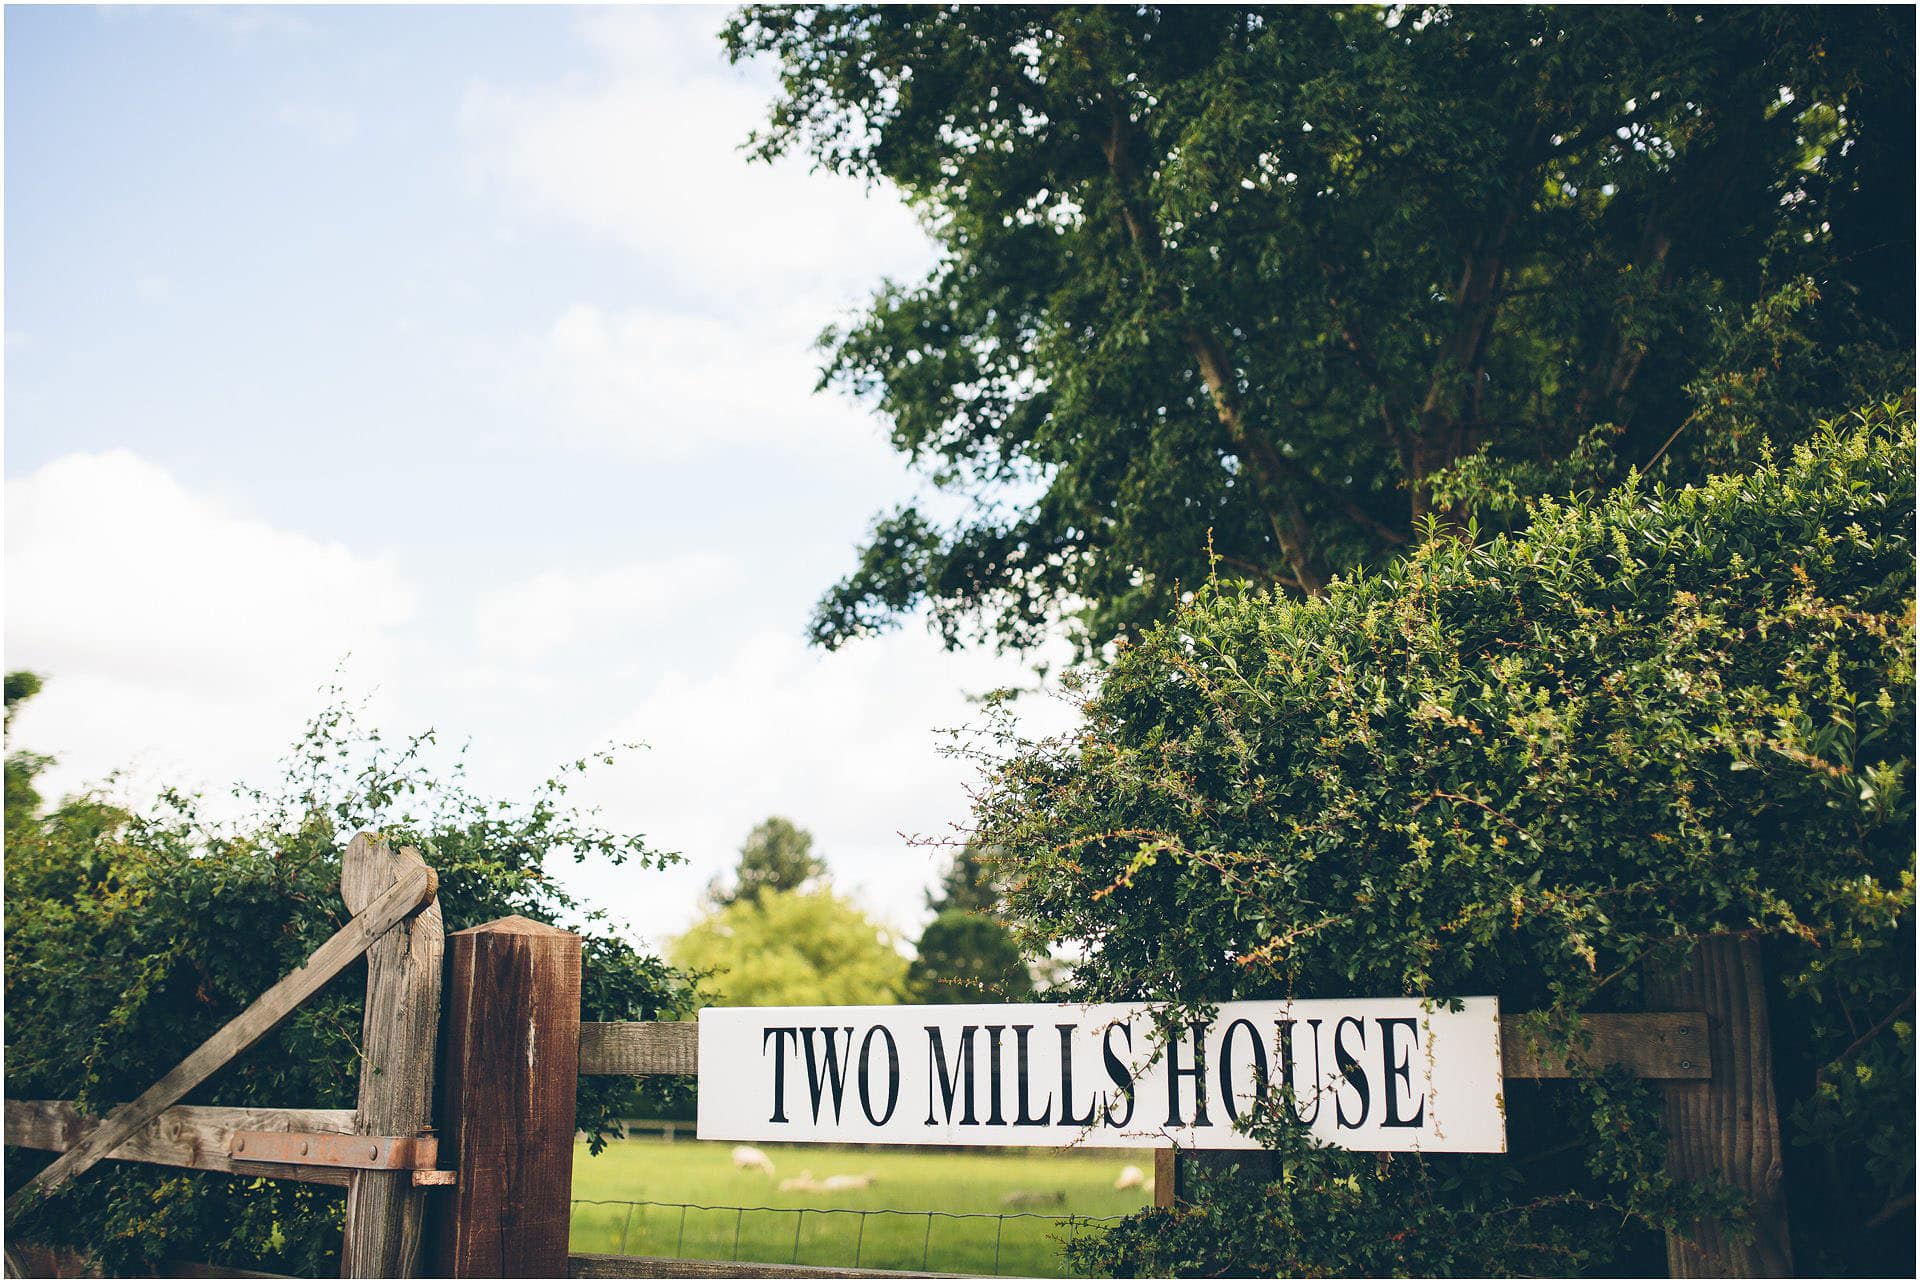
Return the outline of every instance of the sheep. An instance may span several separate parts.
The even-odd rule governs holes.
[[[736,1168],[742,1170],[755,1169],[770,1177],[775,1173],[774,1165],[768,1156],[758,1148],[746,1145],[737,1145],[732,1148],[731,1155]]]
[[[1148,1183],[1147,1177],[1140,1167],[1133,1165],[1124,1166],[1114,1184],[1115,1190],[1121,1190],[1146,1187]]]
[[[1005,1195],[1002,1200],[1003,1206],[1020,1208],[1052,1205],[1057,1206],[1064,1205],[1066,1200],[1064,1191],[1054,1191],[1044,1192],[1016,1190]]]
[[[812,1177],[810,1170],[803,1169],[798,1176],[782,1180],[778,1187],[781,1192],[821,1192],[824,1187]]]
[[[837,1175],[826,1178],[821,1187],[825,1191],[833,1192],[868,1188],[873,1182],[874,1178],[866,1173],[859,1175]]]

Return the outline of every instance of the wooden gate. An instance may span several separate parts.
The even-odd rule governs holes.
[[[5,1101],[5,1143],[63,1152],[9,1207],[105,1158],[338,1185],[349,1190],[342,1274],[348,1277],[936,1277],[898,1272],[568,1252],[576,1079],[582,1075],[699,1075],[697,1025],[681,1022],[584,1023],[580,1020],[581,938],[545,924],[513,916],[443,937],[433,875],[416,854],[363,834],[350,845],[343,867],[343,897],[355,917],[342,931],[140,1098],[97,1121],[80,1117],[68,1102]],[[1673,1276],[1780,1276],[1791,1272],[1781,1181],[1781,1150],[1758,948],[1751,939],[1707,941],[1686,974],[1661,980],[1649,999],[1680,1010],[1586,1016],[1587,1062],[1622,1065],[1663,1090],[1671,1170],[1684,1177],[1725,1179],[1753,1199],[1757,1232],[1749,1242],[1731,1243],[1711,1224],[1668,1235],[1669,1268]],[[253,1045],[303,1000],[364,953],[370,961],[357,1110],[206,1108],[176,1103],[223,1064]],[[1524,1014],[1502,1017],[1503,1074],[1514,1079],[1566,1078],[1571,1070],[1530,1040]],[[1169,1207],[1179,1196],[1179,1163],[1164,1149],[1156,1162],[1155,1201]]]

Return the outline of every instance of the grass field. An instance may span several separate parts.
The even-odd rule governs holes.
[[[1144,1189],[1114,1190],[1114,1180],[1126,1164],[1152,1173],[1151,1151],[931,1151],[907,1148],[856,1148],[765,1145],[777,1176],[734,1168],[728,1143],[637,1138],[613,1144],[597,1158],[576,1146],[571,1247],[574,1251],[837,1266],[1045,1276],[1064,1276],[1058,1248],[1068,1235],[1090,1232],[1067,1217],[1114,1217],[1139,1209],[1151,1197]],[[778,1183],[805,1171],[818,1181],[833,1175],[871,1175],[870,1188],[835,1192],[780,1192]],[[1032,1196],[1013,1207],[1005,1200],[1016,1193]]]

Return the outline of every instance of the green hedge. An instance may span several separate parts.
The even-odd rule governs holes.
[[[5,880],[6,1096],[19,1099],[76,1099],[96,1114],[139,1093],[305,958],[349,917],[338,893],[341,854],[353,833],[366,829],[418,848],[439,876],[439,901],[449,933],[511,913],[568,924],[585,937],[582,1008],[588,1020],[653,1019],[689,1006],[684,979],[659,960],[640,954],[545,875],[548,858],[597,856],[642,869],[668,859],[637,838],[604,831],[565,805],[566,784],[585,760],[556,776],[524,803],[497,802],[471,793],[456,769],[428,769],[421,739],[389,752],[338,706],[314,722],[276,790],[244,794],[251,818],[230,826],[208,822],[195,800],[170,794],[138,814],[85,797],[42,815],[30,778],[47,760],[24,752],[9,756]],[[208,1262],[320,1277],[337,1275],[345,1199],[333,1188],[107,1161],[33,1207],[8,1232],[22,1241],[79,1248],[113,1274],[144,1274],[162,1259]],[[195,1104],[351,1108],[356,1104],[365,967],[358,964],[304,1003],[282,1027],[190,1096]],[[577,1118],[598,1144],[624,1118],[644,1112],[633,1079],[581,1079]],[[51,1154],[9,1148],[5,1175],[11,1190],[52,1160]],[[37,682],[9,680],[9,701],[32,694]]]
[[[1909,1272],[1913,1260],[1914,436],[1911,395],[1822,430],[1771,466],[1675,491],[1632,483],[1600,500],[1539,501],[1525,533],[1484,544],[1439,537],[1393,568],[1303,602],[1214,587],[1121,652],[1085,697],[1085,728],[1067,740],[1011,747],[981,805],[979,839],[1006,851],[1011,905],[1029,944],[1082,954],[1075,981],[1084,996],[1204,1002],[1282,994],[1500,994],[1510,1009],[1540,1008],[1563,1041],[1571,1011],[1634,1007],[1642,969],[1672,962],[1706,932],[1755,931],[1767,942],[1798,1265],[1805,1271]],[[1740,1217],[1723,1190],[1688,1188],[1666,1179],[1651,1092],[1621,1078],[1598,1074],[1569,1084],[1510,1088],[1511,1155],[1386,1158],[1308,1149],[1276,1128],[1289,1176],[1278,1184],[1243,1170],[1179,1215],[1149,1213],[1076,1251],[1082,1267],[1103,1273],[1502,1274],[1661,1269],[1659,1230],[1702,1209]]]

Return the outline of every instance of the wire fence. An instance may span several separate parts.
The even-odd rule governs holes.
[[[1069,1244],[1082,1232],[1113,1224],[1125,1217],[1023,1211],[961,1212],[883,1208],[876,1209],[755,1207],[637,1200],[574,1199],[571,1208],[575,1242],[585,1229],[597,1235],[612,1228],[613,1221],[581,1209],[618,1209],[618,1233],[613,1255],[627,1255],[630,1244],[656,1250],[634,1254],[686,1257],[689,1213],[720,1216],[718,1236],[711,1225],[697,1226],[693,1248],[697,1259],[772,1261],[764,1253],[776,1242],[761,1223],[744,1243],[752,1258],[740,1256],[749,1215],[780,1220],[778,1242],[787,1264],[801,1264],[803,1233],[811,1216],[821,1226],[841,1225],[852,1230],[852,1260],[814,1260],[807,1263],[859,1269],[868,1253],[885,1258],[872,1264],[877,1268],[910,1268],[912,1252],[902,1261],[903,1229],[919,1229],[918,1268],[926,1272],[934,1258],[935,1222],[953,1222],[958,1229],[979,1229],[979,1235],[966,1234],[960,1254],[975,1273],[1002,1274],[1004,1249],[1017,1245],[1018,1256],[1005,1261],[1006,1273],[1032,1275],[1037,1229],[1039,1239],[1056,1245],[1063,1241],[1045,1230],[1064,1231]],[[986,1266],[985,1221],[994,1227],[990,1269]],[[731,1240],[724,1256],[711,1254],[728,1242],[725,1220],[731,1212]],[[1015,1245],[1008,1244],[1008,1222],[1016,1223]],[[793,1218],[790,1241],[785,1235],[784,1219]],[[879,1218],[871,1242],[868,1230],[870,1218]],[[636,1219],[640,1220],[641,1239],[632,1240]],[[670,1234],[673,1244],[671,1252],[659,1251]],[[856,1218],[837,1223],[830,1218]],[[1047,1253],[1057,1258],[1057,1247]]]

